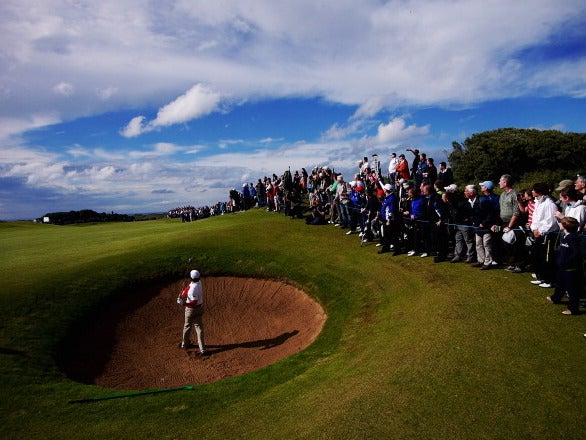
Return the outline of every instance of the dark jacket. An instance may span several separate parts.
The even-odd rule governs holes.
[[[582,258],[580,244],[580,238],[577,233],[568,233],[562,238],[557,253],[557,265],[560,270],[567,271],[581,271],[582,265]]]

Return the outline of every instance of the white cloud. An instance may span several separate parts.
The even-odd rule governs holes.
[[[154,127],[160,127],[172,125],[189,121],[211,113],[217,110],[221,98],[219,94],[202,84],[197,84],[184,94],[162,108],[158,112],[156,119],[149,124]]]
[[[143,124],[146,118],[143,116],[137,116],[132,119],[120,132],[122,136],[129,138],[138,136],[142,134],[144,130],[144,126]]]
[[[101,88],[97,90],[96,89],[96,93],[99,98],[99,99],[104,100],[104,101],[109,99],[118,92],[118,88],[113,86],[108,86],[110,87]]]
[[[5,0],[2,5],[0,55],[10,68],[2,71],[2,84],[8,94],[0,110],[0,116],[27,117],[32,112],[57,112],[63,120],[124,108],[141,108],[145,105],[162,105],[169,96],[181,94],[195,83],[200,84],[161,109],[149,129],[185,122],[217,110],[219,94],[236,98],[298,96],[322,96],[331,101],[361,106],[356,116],[370,116],[380,107],[407,105],[461,104],[531,93],[558,93],[585,96],[582,59],[543,60],[533,67],[518,54],[547,41],[584,17],[586,5],[583,1],[533,0],[529,9],[525,3],[506,0],[482,1],[352,1],[348,0],[279,2],[265,1],[177,1],[169,9],[145,0],[126,2],[111,0],[92,2]],[[61,93],[70,93],[73,82],[76,88],[67,103],[54,102],[55,83]]]
[[[414,124],[407,126],[405,119],[401,117],[395,117],[387,124],[380,124],[377,131],[376,140],[376,144],[395,144],[404,140],[425,135],[429,132],[429,125],[427,125],[420,127]]]
[[[60,82],[60,83],[54,86],[53,89],[55,93],[65,96],[70,96],[74,94],[74,87],[72,84],[64,82]]]
[[[162,142],[157,144],[149,151],[133,151],[129,153],[129,156],[133,158],[161,157],[174,155],[176,153],[184,149],[171,143]]]
[[[126,137],[134,137],[158,128],[187,122],[191,120],[199,118],[218,110],[221,98],[221,95],[202,84],[197,84],[184,94],[175,99],[174,101],[164,106],[159,110],[155,119],[145,124],[146,117],[142,116],[134,117],[129,123],[120,133]]]

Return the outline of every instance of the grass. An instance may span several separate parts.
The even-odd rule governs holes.
[[[0,439],[75,439],[306,438],[480,439],[511,438],[582,438],[586,419],[585,316],[562,317],[561,308],[546,303],[544,290],[528,284],[529,276],[496,271],[482,272],[460,264],[435,264],[429,259],[377,255],[374,246],[359,247],[358,239],[330,226],[310,227],[280,215],[256,210],[184,224],[176,220],[60,227],[19,222],[0,224],[0,373]],[[70,381],[60,370],[58,348],[74,324],[114,296],[139,292],[142,285],[185,275],[190,257],[204,275],[238,274],[284,280],[303,289],[321,303],[329,317],[319,339],[303,352],[256,372],[185,391],[75,405],[68,404],[68,400],[113,395],[120,392]]]

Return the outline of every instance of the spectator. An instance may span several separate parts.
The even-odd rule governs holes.
[[[532,247],[532,255],[533,265],[536,275],[536,279],[530,282],[544,288],[549,288],[553,286],[555,270],[554,259],[554,246],[559,228],[555,215],[558,210],[556,204],[550,196],[550,187],[545,183],[537,183],[533,185],[532,191],[535,198],[535,209],[530,226],[535,241]]]
[[[411,149],[409,148],[405,150],[410,152],[414,155],[414,159],[413,159],[410,171],[410,175],[413,176],[416,174],[420,160],[420,153],[418,149]]]
[[[572,217],[564,217],[561,222],[561,227],[563,235],[556,257],[557,269],[556,284],[554,294],[546,298],[553,303],[559,303],[567,293],[569,299],[568,304],[568,308],[561,313],[567,315],[575,315],[579,314],[579,308],[580,290],[584,284],[582,264],[582,258],[580,250],[580,239],[577,233],[579,225],[577,220]]]
[[[350,228],[350,214],[351,202],[349,197],[349,193],[350,189],[348,185],[344,180],[342,175],[337,175],[337,183],[334,201],[337,205],[340,218],[340,225],[342,229]]]
[[[377,154],[376,153],[372,155],[372,159],[370,165],[370,169],[379,176],[381,176],[381,166],[380,161]]]
[[[514,237],[510,243],[504,240],[499,240],[502,259],[507,266],[505,270],[520,274],[523,270],[520,265],[522,249],[524,246],[524,232],[519,228],[520,212],[518,201],[517,192],[512,185],[512,177],[507,174],[503,174],[499,180],[499,186],[502,192],[499,198],[500,226],[494,225],[492,230],[496,237],[503,238],[503,233],[509,234],[511,230]]]
[[[477,227],[475,231],[476,252],[478,262],[477,266],[484,270],[490,269],[497,264],[493,257],[493,248],[494,244],[492,226],[499,222],[499,196],[493,193],[494,184],[490,180],[479,183],[482,194],[479,198],[478,210],[476,212],[476,216],[474,224]]]
[[[555,191],[559,194],[563,189],[567,187],[571,187],[574,188],[574,181],[567,179],[560,181],[558,185],[555,189]],[[560,212],[564,212],[566,205],[560,197],[556,202],[557,205]]]
[[[586,174],[581,174],[579,175],[578,175],[576,180],[575,183],[575,188],[582,197],[583,200],[586,200]]]
[[[398,181],[402,179],[406,181],[410,179],[411,176],[409,172],[409,166],[404,154],[400,154],[402,155],[399,155],[399,162],[396,169],[396,180]]]
[[[454,179],[452,169],[447,167],[447,166],[446,162],[440,162],[438,172],[437,180],[441,181],[441,186],[446,187],[454,183]]]
[[[369,165],[368,157],[366,156],[364,156],[362,160],[362,161],[359,162],[360,173],[364,176],[366,176],[367,172],[367,170],[370,170],[371,168],[370,163]]]
[[[245,182],[242,186],[241,198],[242,202],[242,209],[246,211],[250,208],[251,204],[251,197],[249,187]]]
[[[518,202],[520,211],[523,220],[519,223],[524,226],[525,229],[530,229],[530,225],[532,221],[533,215],[535,208],[535,199],[533,193],[531,189],[523,189],[521,192],[522,198],[521,196]]]
[[[425,153],[420,153],[417,168],[413,174],[415,182],[415,186],[419,189],[424,179],[427,175],[428,167],[427,161],[427,157]]]
[[[348,236],[356,231],[360,222],[360,217],[361,210],[366,206],[366,186],[361,177],[360,174],[355,174],[355,180],[350,182],[349,187],[350,188],[349,197],[350,202],[348,204],[349,214],[350,220],[349,225],[350,229],[347,233]]]
[[[266,188],[261,179],[259,178],[257,183],[255,187],[255,189],[257,197],[257,206],[260,207],[264,207],[266,204]]]
[[[418,188],[409,188],[408,193],[410,200],[410,205],[408,210],[404,212],[404,217],[407,224],[410,228],[410,233],[411,249],[407,254],[407,256],[413,256],[419,253],[422,258],[427,257],[426,244],[424,240],[426,235],[426,229],[425,224],[428,221],[425,217],[427,213],[426,208],[426,199],[424,195],[423,196]]]
[[[382,225],[382,246],[378,253],[380,254],[385,253],[390,251],[392,244],[395,248],[397,245],[397,237],[396,220],[399,213],[398,208],[398,201],[397,196],[390,184],[385,184],[383,187],[385,194],[384,200],[383,200],[379,214],[379,218]]]
[[[397,168],[400,162],[400,160],[395,152],[394,152],[392,153],[391,154],[391,158],[389,163],[388,172],[388,183],[392,185],[394,189],[397,179]]]
[[[476,257],[475,242],[475,235],[472,226],[472,215],[474,204],[479,202],[477,200],[477,191],[474,185],[467,185],[462,196],[456,189],[451,186],[446,187],[446,194],[451,194],[448,199],[448,208],[451,222],[455,224],[454,237],[454,254],[451,262],[454,263],[464,261],[471,264],[475,262]]]
[[[316,199],[311,211],[310,215],[306,216],[306,223],[309,225],[323,225],[327,224],[326,217],[326,213],[327,211],[320,200]]]
[[[434,163],[434,159],[432,158],[427,158],[427,169],[424,173],[423,178],[428,182],[432,184],[436,182],[438,176],[438,172],[436,167]],[[443,189],[443,185],[438,185]]]
[[[445,261],[448,259],[449,244],[449,231],[448,226],[450,221],[449,208],[454,192],[444,192],[440,195],[436,194],[435,206],[434,209],[435,219],[432,225],[434,237],[434,247],[437,253],[437,254],[434,258],[434,262],[437,263]]]
[[[361,225],[362,241],[367,242],[371,241],[381,232],[377,225],[381,204],[379,199],[376,194],[376,190],[372,188],[366,190],[367,197],[365,206],[361,210]]]
[[[565,208],[563,212],[556,212],[556,219],[561,220],[565,217],[570,217],[575,218],[578,222],[578,231],[583,233],[586,223],[586,202],[580,198],[580,194],[573,187],[569,186],[560,191],[560,198]]]

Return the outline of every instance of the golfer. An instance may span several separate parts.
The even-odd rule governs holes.
[[[183,289],[177,301],[185,307],[185,317],[182,341],[179,348],[186,349],[190,347],[190,332],[193,327],[196,332],[200,355],[206,355],[204,343],[204,331],[202,319],[203,311],[203,290],[199,271],[195,270],[190,270],[190,283]]]

